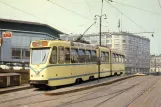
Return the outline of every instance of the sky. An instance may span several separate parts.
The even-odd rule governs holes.
[[[0,0],[0,18],[9,19],[28,21],[43,23],[47,24],[51,26],[68,34],[83,34],[86,29],[95,22],[97,23],[88,30],[87,34],[94,33],[99,33],[99,18],[95,19],[94,15],[100,15],[101,13],[102,0],[47,0]],[[143,36],[150,39],[151,43],[150,44],[150,50],[151,54],[161,54],[161,7],[159,4],[158,0],[113,0],[114,2],[107,3],[108,0],[103,0],[103,9],[102,13],[107,15],[107,19],[102,18],[102,31],[105,32],[109,31],[112,32],[119,32],[118,25],[118,20],[121,19],[121,30],[132,33],[147,32],[154,32],[154,37],[151,36],[151,33],[142,33],[138,35]],[[133,6],[134,8],[129,7],[121,4]],[[137,9],[136,8],[140,8],[145,11]],[[114,9],[117,8],[118,10]]]

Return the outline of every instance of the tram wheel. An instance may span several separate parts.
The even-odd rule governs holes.
[[[79,78],[77,78],[75,82],[76,84],[80,84],[81,83],[81,79]]]
[[[89,77],[89,81],[91,81],[95,78],[92,76],[91,76]]]

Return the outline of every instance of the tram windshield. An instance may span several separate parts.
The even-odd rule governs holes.
[[[50,48],[44,48],[42,49],[32,49],[32,53],[31,57],[32,55],[31,62],[33,64],[42,64],[46,63],[48,56]]]

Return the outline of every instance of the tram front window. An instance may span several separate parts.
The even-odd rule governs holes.
[[[42,64],[46,63],[48,57],[49,51],[51,49],[47,48],[43,48],[45,49],[32,49],[32,53],[31,57],[32,55],[31,62],[33,64]]]

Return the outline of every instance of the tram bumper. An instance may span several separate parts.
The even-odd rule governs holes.
[[[36,85],[37,84],[44,85],[48,84],[48,80],[30,80],[29,83],[31,85]]]

